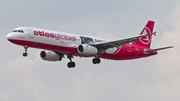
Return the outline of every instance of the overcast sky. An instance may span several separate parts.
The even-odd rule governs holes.
[[[180,40],[180,4],[179,0],[117,0],[88,0],[37,0],[0,0],[0,31],[1,35],[0,40],[0,45],[1,49],[0,54],[0,101],[171,101],[180,101]],[[66,58],[59,62],[49,62],[41,60],[39,56],[41,50],[29,48],[28,51],[29,56],[25,58],[21,55],[24,51],[23,47],[15,45],[7,41],[6,36],[7,34],[17,27],[24,26],[28,26],[41,28],[72,33],[94,36],[113,39],[120,39],[138,35],[148,20],[155,20],[155,29],[157,32],[157,36],[153,38],[152,48],[167,46],[172,45],[176,48],[162,51],[156,56],[134,60],[122,61],[102,60],[101,64],[97,65],[92,64],[92,58],[81,58],[77,57],[73,60],[76,62],[76,67],[72,69],[67,68],[67,62],[70,61]]]

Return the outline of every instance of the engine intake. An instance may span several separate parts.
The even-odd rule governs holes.
[[[62,59],[62,55],[56,53],[51,51],[41,51],[40,56],[43,60],[52,61],[61,61]]]
[[[97,55],[98,53],[98,49],[96,47],[85,44],[82,44],[78,46],[77,49],[78,52],[84,55],[91,56]]]

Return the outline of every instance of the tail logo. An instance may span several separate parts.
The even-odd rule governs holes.
[[[151,41],[151,35],[149,35],[147,36],[141,37],[139,40],[144,44],[149,44]],[[152,33],[149,28],[145,27],[141,35],[144,35]]]

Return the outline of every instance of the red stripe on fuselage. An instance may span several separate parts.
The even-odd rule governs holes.
[[[36,48],[48,50],[56,51],[60,52],[64,54],[70,54],[74,55],[78,54],[78,52],[76,48],[70,47],[66,47],[60,46],[49,44],[37,42],[22,40],[11,40],[13,39],[9,40],[10,41],[13,43],[23,46],[26,46]]]
[[[18,40],[10,39],[12,40],[8,40],[11,41],[13,43],[23,46],[27,46],[29,47],[42,49],[54,51],[57,51],[63,54],[70,55],[78,56],[83,57],[89,57],[84,55],[83,55],[79,53],[78,52],[76,48],[74,47],[67,47],[55,45],[43,43],[30,41],[22,40]],[[115,54],[108,54],[104,52],[101,52],[98,56],[101,58],[116,60],[126,60],[139,58],[146,57],[157,54],[157,52],[154,52],[150,54],[144,54],[144,48],[139,48],[139,54],[137,55],[135,54],[135,50],[134,52],[132,48],[132,51],[128,51],[126,48],[126,45],[122,45],[120,50],[118,49],[120,51]],[[132,47],[134,47],[133,44]]]

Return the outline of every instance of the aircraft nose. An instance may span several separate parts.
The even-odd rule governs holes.
[[[10,32],[7,36],[8,41],[11,37]]]
[[[7,36],[7,38],[9,41],[14,38],[14,37],[13,33],[9,33]]]

